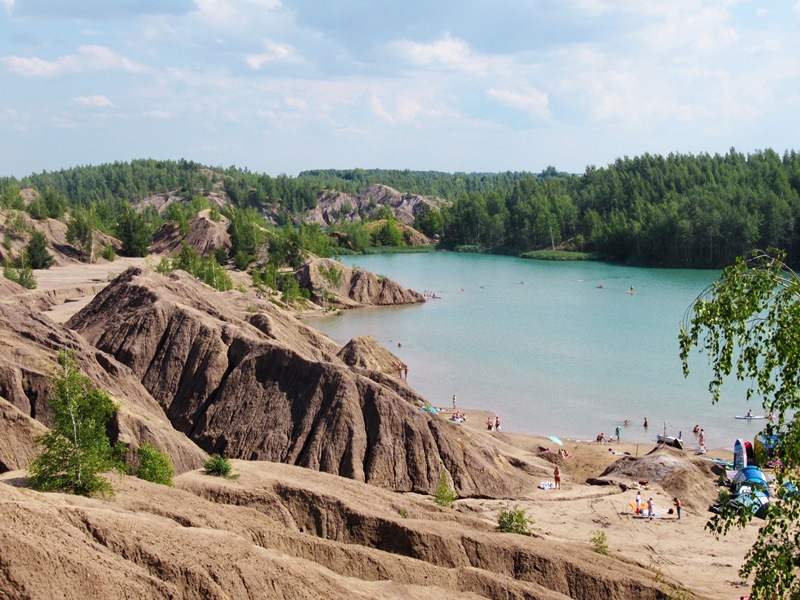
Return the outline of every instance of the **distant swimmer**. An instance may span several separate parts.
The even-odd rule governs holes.
[[[523,285],[525,284],[525,281],[520,281],[519,283]]]

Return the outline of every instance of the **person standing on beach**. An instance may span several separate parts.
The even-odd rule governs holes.
[[[680,520],[681,518],[681,509],[682,505],[680,500],[676,497],[673,500],[673,505],[675,506],[677,515],[677,519]]]
[[[637,491],[636,498],[635,497],[636,514],[641,514],[642,510],[642,499],[640,491]]]
[[[654,505],[653,498],[651,497],[647,500],[648,514],[650,521],[653,521]]]
[[[553,472],[554,478],[555,488],[557,489],[561,489],[560,486],[561,479],[560,476],[560,470],[558,466],[556,465]]]
[[[621,431],[621,427],[619,426],[617,426],[615,432],[617,444],[618,443],[620,442]]]
[[[645,416],[643,425],[646,430],[648,427],[648,423],[647,416],[646,418]]]
[[[456,396],[457,395],[453,394],[452,399],[452,407],[455,412],[457,405]]]
[[[500,430],[500,421],[499,416],[496,416],[495,419],[495,430],[499,432]]]

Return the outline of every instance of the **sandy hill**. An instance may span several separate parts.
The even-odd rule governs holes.
[[[4,245],[0,245],[0,262],[18,257],[30,241],[32,232],[42,232],[48,241],[48,250],[54,258],[54,265],[61,266],[83,262],[78,249],[67,241],[67,226],[66,221],[69,217],[67,213],[64,221],[48,218],[34,219],[24,211],[4,210],[0,212],[0,236],[9,241],[9,249]],[[107,263],[100,255],[106,243],[112,244],[116,251],[120,249],[122,243],[118,240],[99,231],[95,231],[95,263]]]
[[[174,426],[207,451],[254,460],[272,460],[318,469],[397,490],[433,493],[443,468],[449,473],[459,494],[504,495],[508,482],[518,478],[532,484],[525,470],[506,461],[495,449],[471,445],[458,426],[419,408],[426,402],[396,378],[396,370],[354,371],[337,356],[339,346],[265,300],[235,292],[210,294],[208,287],[178,271],[166,277],[140,269],[130,269],[111,283],[86,307],[66,323],[96,347],[125,363],[159,403]]]
[[[437,198],[431,198],[409,193],[404,193],[385,185],[377,184],[371,186],[358,195],[353,195],[331,190],[326,190],[320,193],[317,206],[306,213],[306,220],[324,225],[329,225],[341,220],[353,221],[362,219],[362,215],[381,207],[386,206],[390,208],[394,216],[402,223],[410,226],[426,205],[437,209],[448,202]]]
[[[341,347],[255,293],[217,292],[179,272],[166,277],[135,267],[114,278],[102,276],[123,263],[76,265],[43,271],[38,292],[0,287],[0,474],[0,583],[0,598],[136,598],[527,598],[643,599],[739,597],[743,589],[736,572],[758,529],[755,523],[717,542],[704,529],[707,499],[713,496],[715,475],[706,462],[668,448],[641,456],[638,446],[567,443],[568,459],[546,449],[547,440],[485,430],[486,413],[470,410],[464,424],[419,409],[425,400],[396,375],[397,357],[370,338],[359,338]],[[169,452],[180,474],[173,489],[123,476],[111,475],[115,497],[90,499],[26,490],[24,469],[38,450],[34,440],[49,424],[47,402],[55,356],[61,348],[73,351],[82,370],[121,406],[111,436],[133,447],[148,441]],[[635,519],[629,506],[640,480],[646,480],[663,517],[652,522]],[[496,532],[499,511],[515,506],[533,518],[531,537]],[[198,470],[210,450],[234,456],[238,480],[213,479]],[[459,495],[454,510],[437,507],[430,498],[443,468]],[[541,490],[537,484],[551,479],[554,464],[563,470],[562,490]],[[588,540],[599,532],[607,535],[610,556],[595,554]],[[683,498],[685,510],[680,523],[665,512],[675,494]],[[606,485],[585,485],[587,478]]]
[[[645,568],[593,553],[586,547],[511,534],[498,534],[482,520],[439,507],[422,497],[396,494],[364,484],[281,464],[233,461],[238,480],[217,479],[195,471],[177,477],[175,490],[127,477],[112,477],[116,495],[105,500],[36,493],[9,485],[24,485],[24,478],[10,472],[0,484],[0,529],[6,542],[0,549],[0,586],[8,598],[47,597],[86,598],[130,597],[143,598],[503,598],[555,600],[568,598],[656,600],[667,597]]]
[[[217,248],[222,247],[229,251],[231,244],[231,240],[228,232],[229,220],[220,214],[218,221],[213,221],[210,217],[210,209],[206,209],[193,216],[189,221],[189,232],[185,237],[181,235],[177,225],[172,222],[168,222],[163,225],[154,233],[152,242],[149,248],[150,254],[174,255],[180,252],[182,247],[181,242],[185,243],[203,256],[213,253]]]

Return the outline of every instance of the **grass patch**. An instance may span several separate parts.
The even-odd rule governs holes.
[[[597,260],[602,259],[595,253],[555,250],[535,250],[520,254],[521,258],[556,261],[574,261]]]

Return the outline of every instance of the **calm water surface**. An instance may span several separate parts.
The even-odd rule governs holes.
[[[692,374],[684,380],[679,362],[677,336],[684,313],[696,296],[720,274],[716,271],[642,269],[591,262],[550,262],[471,254],[439,253],[343,257],[344,264],[360,266],[418,291],[435,291],[439,298],[418,306],[362,309],[308,322],[341,344],[364,334],[375,338],[409,365],[409,384],[436,406],[450,406],[453,393],[462,408],[485,408],[498,414],[506,430],[591,440],[600,432],[610,433],[627,418],[633,423],[622,430],[625,441],[650,442],[666,427],[668,434],[693,439],[691,431],[696,423],[705,429],[709,446],[730,448],[737,437],[752,438],[760,429],[758,422],[736,421],[733,416],[747,411],[742,384],[729,381],[721,405],[712,405],[707,387],[710,376],[705,357],[697,353],[691,362]],[[646,432],[641,424],[646,416],[651,424]],[[635,295],[626,293],[634,285]]]

